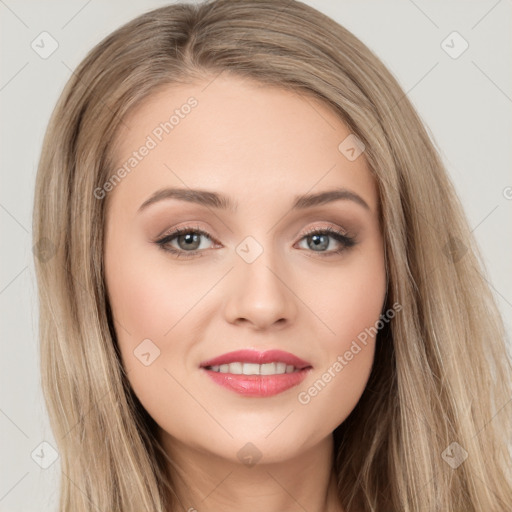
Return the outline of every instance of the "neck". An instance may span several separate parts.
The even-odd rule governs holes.
[[[262,461],[252,465],[244,464],[237,459],[231,460],[203,450],[184,445],[164,432],[160,432],[162,443],[167,454],[175,492],[183,510],[203,512],[264,510],[268,512],[294,511],[323,512],[342,512],[337,494],[336,479],[332,470],[333,454],[333,440],[331,435],[314,447],[292,459],[266,464]]]

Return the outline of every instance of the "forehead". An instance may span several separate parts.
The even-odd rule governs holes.
[[[348,127],[328,105],[314,97],[236,77],[219,76],[212,81],[166,86],[146,99],[125,118],[117,137],[113,152],[116,169],[123,167],[125,176],[110,194],[138,206],[152,193],[165,186],[230,191],[250,202],[263,198],[280,200],[288,193],[295,197],[310,191],[319,191],[333,186],[357,189],[374,210],[378,199],[374,180],[369,170],[363,152],[357,159],[349,159],[343,151],[353,135]]]

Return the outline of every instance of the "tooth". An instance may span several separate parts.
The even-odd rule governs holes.
[[[276,364],[274,363],[267,363],[261,365],[260,372],[261,375],[272,375],[276,373]]]
[[[281,374],[285,373],[286,369],[286,363],[285,363],[280,362],[276,363],[276,372],[277,374]]]
[[[242,373],[246,375],[259,375],[260,373],[260,366],[259,364],[251,363],[243,363],[243,371]]]
[[[237,374],[242,374],[243,372],[243,367],[241,362],[233,362],[228,365],[229,367],[228,373]]]
[[[286,363],[280,362],[266,363],[261,365],[254,363],[233,362],[229,364],[215,365],[210,367],[211,371],[227,374],[228,373],[238,375],[242,374],[247,375],[278,375],[288,373],[293,373],[296,368],[292,365],[286,365]]]

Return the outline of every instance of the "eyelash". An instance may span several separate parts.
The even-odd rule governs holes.
[[[199,234],[215,242],[208,233],[197,227],[187,227],[183,228],[179,228],[167,234],[155,242],[161,249],[174,255],[178,258],[188,259],[197,255],[201,256],[204,250],[184,251],[167,246],[170,242],[181,235],[188,234]],[[316,235],[328,235],[343,245],[340,249],[333,250],[326,252],[319,252],[322,258],[337,255],[357,244],[355,237],[350,237],[332,227],[325,228],[313,228],[302,235],[301,240],[309,236]]]

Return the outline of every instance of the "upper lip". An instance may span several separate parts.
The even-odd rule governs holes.
[[[293,366],[298,369],[302,369],[312,366],[308,362],[288,352],[280,350],[269,350],[262,352],[255,350],[239,350],[230,352],[208,360],[201,363],[200,366],[205,367],[215,366],[225,364],[229,364],[233,362],[243,362],[261,364],[276,362],[282,362]]]

